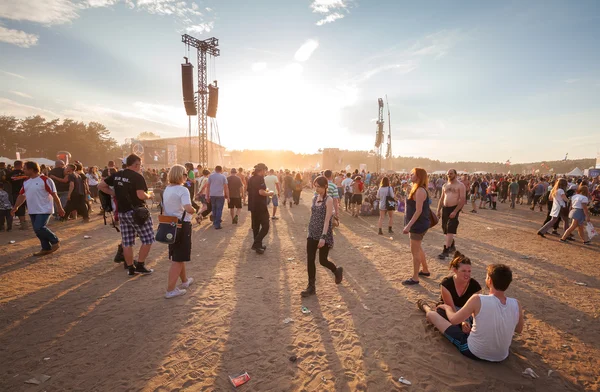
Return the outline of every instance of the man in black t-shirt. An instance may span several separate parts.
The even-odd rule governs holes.
[[[55,160],[55,167],[49,172],[48,177],[54,181],[57,190],[57,194],[59,198],[61,203],[61,207],[64,209],[66,206],[68,196],[69,186],[68,178],[65,172],[65,165],[64,161],[60,160]],[[55,219],[60,219],[57,212],[55,214]],[[55,211],[58,211],[57,205],[55,207]]]
[[[65,214],[63,219],[67,220],[71,212],[76,210],[78,214],[83,217],[83,223],[89,223],[89,217],[88,210],[85,198],[85,188],[81,176],[76,171],[76,164],[69,164],[65,171],[68,177],[69,187],[66,206],[65,209]]]
[[[14,166],[12,171],[10,171],[8,175],[10,180],[12,193],[12,203],[14,204],[23,186],[24,181],[30,178],[22,171],[23,162],[19,160],[14,161]],[[24,202],[17,210],[15,214],[19,219],[20,223],[20,230],[26,230],[28,226],[26,218],[26,202]]]
[[[126,160],[126,168],[109,176],[99,184],[99,190],[116,197],[119,221],[122,239],[123,252],[129,276],[133,276],[137,273],[150,274],[154,270],[145,268],[145,262],[154,241],[154,233],[152,219],[148,211],[144,211],[139,208],[145,208],[145,200],[150,199],[151,195],[147,193],[148,189],[146,182],[141,174],[141,157],[131,153]],[[139,254],[137,266],[134,266],[133,247],[137,233],[142,243]],[[109,187],[113,186],[114,190]]]
[[[254,174],[248,181],[248,208],[251,213],[252,226],[254,241],[251,249],[255,251],[259,254],[263,254],[266,248],[262,243],[264,237],[268,234],[269,228],[269,214],[267,204],[267,198],[273,195],[274,191],[266,192],[267,188],[264,179],[264,175],[267,169],[265,164],[260,163],[255,166]]]

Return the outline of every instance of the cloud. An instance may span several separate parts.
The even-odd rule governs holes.
[[[361,83],[369,79],[379,73],[390,70],[399,70],[399,73],[404,74],[411,72],[416,69],[417,69],[417,65],[413,62],[409,62],[411,61],[401,64],[393,64],[381,66],[372,69],[365,72],[357,79],[356,83]]]
[[[12,93],[19,96],[24,98],[33,99],[33,97],[25,93],[17,91],[9,91]]]
[[[201,34],[206,32],[210,32],[214,27],[214,22],[210,21],[212,22],[205,23],[201,23],[197,25],[188,26],[185,31],[191,34],[197,33],[195,34]]]
[[[6,28],[0,25],[0,42],[4,42],[18,46],[24,48],[28,48],[37,45],[39,36],[33,34],[29,34],[23,31],[11,29]]]
[[[329,14],[329,15],[322,19],[316,22],[316,25],[321,26],[327,23],[330,23],[336,21],[336,20],[344,18],[344,15],[336,12],[336,13]]]
[[[459,30],[442,30],[440,31],[426,36],[416,41],[408,51],[410,55],[418,57],[421,56],[432,56],[438,59],[444,56],[465,37]]]
[[[569,78],[571,79],[566,79],[564,82],[568,84],[570,84],[578,82],[581,79],[575,78]]]
[[[63,24],[69,22],[78,17],[77,10],[83,7],[69,0],[16,0],[14,1],[0,1],[0,18],[10,19],[11,20],[33,22],[48,25]]]
[[[18,78],[23,79],[27,79],[23,76],[15,73],[8,72],[3,70],[0,70],[0,72],[1,72],[7,75]]]
[[[19,118],[23,118],[31,116],[40,115],[50,118],[59,118],[60,115],[52,111],[35,107],[33,106],[22,104],[12,100],[5,98],[0,97],[0,114],[14,116]]]
[[[349,0],[314,0],[310,6],[314,13],[318,13],[324,15],[324,17],[317,21],[315,25],[321,26],[328,23],[331,23],[339,19],[343,19],[345,15],[341,13],[342,10],[348,13]]]
[[[308,60],[316,49],[317,49],[319,45],[318,41],[311,39],[309,39],[297,50],[294,57],[296,61],[303,62]]]
[[[118,0],[88,0],[84,3],[88,6],[93,8],[104,7],[110,6],[115,4],[120,1]]]
[[[252,64],[252,68],[251,66],[252,71],[257,72],[265,70],[267,67],[267,63],[263,62],[259,62]]]
[[[314,0],[311,6],[313,12],[320,13],[328,13],[333,10],[346,7],[346,2],[343,0]]]

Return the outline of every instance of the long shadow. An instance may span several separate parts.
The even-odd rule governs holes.
[[[228,377],[245,371],[249,373],[252,379],[248,387],[257,391],[278,390],[290,390],[296,371],[287,358],[294,353],[289,343],[289,330],[294,324],[284,324],[281,320],[292,315],[284,313],[285,309],[280,300],[280,295],[289,295],[285,285],[281,286],[281,274],[280,261],[281,247],[280,240],[270,233],[266,243],[268,247],[264,255],[259,255],[250,250],[253,233],[249,232],[245,239],[233,272],[235,281],[234,286],[236,301],[234,310],[231,314],[229,330],[212,389],[221,391],[233,389]],[[279,374],[275,379],[265,375]]]
[[[369,260],[359,256],[359,259],[346,267],[349,284],[341,287],[339,291],[350,312],[357,335],[361,341],[361,346],[369,349],[363,355],[367,377],[366,384],[369,389],[375,386],[375,380],[387,379],[386,389],[398,388],[398,384],[391,381],[389,374],[402,375],[410,380],[427,380],[414,382],[413,386],[424,389],[448,384],[453,379],[453,373],[456,369],[448,368],[445,364],[449,361],[461,369],[461,374],[470,374],[469,387],[462,390],[470,390],[482,388],[493,383],[500,390],[511,390],[520,389],[532,383],[523,380],[520,373],[525,367],[532,366],[518,356],[512,356],[502,365],[494,365],[471,361],[461,356],[441,335],[429,328],[425,337],[421,331],[426,322],[422,314],[416,310],[413,304],[408,302],[400,290],[391,285],[382,275],[384,266],[377,267]],[[351,242],[342,234],[336,238],[336,244],[346,248],[351,247]],[[505,366],[509,368],[511,376],[507,377],[506,372],[501,372],[496,376],[489,376],[494,373],[493,366]],[[578,390],[580,388],[561,378],[566,390]],[[363,279],[371,281],[366,293],[355,287],[364,286]],[[557,385],[544,382],[551,391]],[[398,322],[400,318],[409,318],[408,327],[406,322]],[[453,385],[451,390],[460,390],[460,385]],[[533,363],[540,363],[534,358]],[[406,357],[403,352],[410,353]],[[393,267],[386,270],[393,271]],[[373,355],[368,354],[374,350]]]
[[[20,321],[18,328],[9,329],[0,339],[0,368],[7,372],[0,382],[0,390],[20,390],[23,382],[34,374],[42,373],[52,375],[52,379],[46,382],[47,387],[56,390],[108,390],[117,382],[120,390],[141,389],[140,385],[155,375],[155,370],[161,363],[190,313],[187,303],[191,300],[189,296],[167,301],[163,298],[168,267],[166,247],[155,244],[147,263],[156,269],[155,275],[127,278],[120,264],[103,272],[101,266],[113,263],[103,254],[90,254],[85,261],[91,268],[63,282],[18,300],[13,304],[17,310],[7,322],[18,321],[19,315],[32,311],[32,305],[42,302],[43,306]],[[200,281],[212,274],[224,247],[217,249],[214,260],[203,260],[199,263],[190,263],[187,270]],[[64,369],[79,369],[75,372],[64,372]],[[196,247],[192,254],[198,251],[196,240]],[[93,261],[95,257],[100,257],[99,261]],[[17,346],[10,342],[19,342]]]

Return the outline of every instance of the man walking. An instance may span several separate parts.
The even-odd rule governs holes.
[[[329,170],[325,170],[324,175],[328,181],[328,186],[327,195],[332,197],[333,201],[334,211],[334,217],[339,219],[339,204],[340,198],[339,193],[337,187],[333,181],[333,175],[332,171],[328,169]]]
[[[346,175],[346,178],[342,181],[342,185],[344,188],[344,193],[345,211],[348,211],[348,208],[352,201],[352,186],[353,180],[351,177],[352,174],[349,171]]]
[[[148,275],[154,271],[145,267],[145,262],[154,241],[154,233],[152,219],[149,212],[145,207],[145,200],[151,199],[146,182],[141,173],[141,157],[131,153],[126,159],[126,168],[111,175],[99,184],[99,189],[103,192],[117,198],[118,215],[122,239],[123,253],[129,276],[134,276],[139,273]],[[134,254],[133,247],[135,243],[136,233],[142,243],[139,253],[137,266],[134,265]]]
[[[515,176],[509,186],[510,196],[510,208],[513,209],[515,208],[517,197],[518,197],[519,189],[520,188],[516,178]]]
[[[264,238],[268,233],[269,229],[269,214],[267,206],[267,198],[275,195],[272,190],[267,193],[267,187],[264,180],[264,175],[267,169],[266,164],[260,163],[254,167],[254,173],[248,182],[248,208],[251,213],[252,226],[254,241],[251,249],[255,251],[259,254],[263,254],[266,248],[262,242]]]
[[[444,184],[437,211],[438,218],[441,218],[443,232],[446,237],[443,251],[438,257],[441,259],[445,259],[456,250],[455,246],[454,237],[456,235],[459,222],[458,218],[461,210],[466,202],[466,190],[464,185],[457,180],[457,173],[455,169],[451,169],[447,171],[448,182]]]
[[[29,178],[25,180],[10,214],[14,216],[22,205],[27,201],[28,205],[28,211],[30,216],[34,231],[40,241],[42,249],[38,252],[34,253],[34,256],[43,256],[55,252],[60,246],[59,239],[47,226],[50,217],[53,213],[55,203],[58,208],[58,214],[63,217],[65,213],[60,203],[54,182],[50,179],[44,176],[39,176],[40,168],[36,162],[26,162],[24,174]]]
[[[207,182],[208,193],[212,207],[213,224],[214,228],[218,230],[221,229],[222,215],[225,199],[229,202],[229,191],[227,185],[227,178],[222,173],[222,166],[215,166],[215,172],[210,175]]]
[[[269,169],[269,175],[265,176],[264,180],[268,190],[274,192],[273,196],[272,196],[267,203],[272,202],[273,206],[273,211],[271,219],[276,221],[278,218],[276,215],[277,209],[278,207],[279,197],[281,193],[280,183],[273,169]]]
[[[227,184],[229,196],[228,208],[229,208],[232,219],[232,224],[237,224],[239,219],[239,215],[241,211],[242,205],[242,198],[243,184],[241,179],[237,175],[237,171],[234,167],[231,170],[231,175],[227,179]]]
[[[76,172],[77,166],[74,164],[67,165],[66,173],[68,177],[69,185],[66,207],[65,208],[65,219],[74,211],[78,211],[76,212],[83,217],[83,222],[88,224],[89,220],[88,207],[85,198],[85,186],[80,175]]]

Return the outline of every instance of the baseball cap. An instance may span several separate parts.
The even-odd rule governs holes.
[[[266,170],[268,169],[266,165],[263,163],[259,163],[253,167],[255,168],[253,169],[258,170]]]

